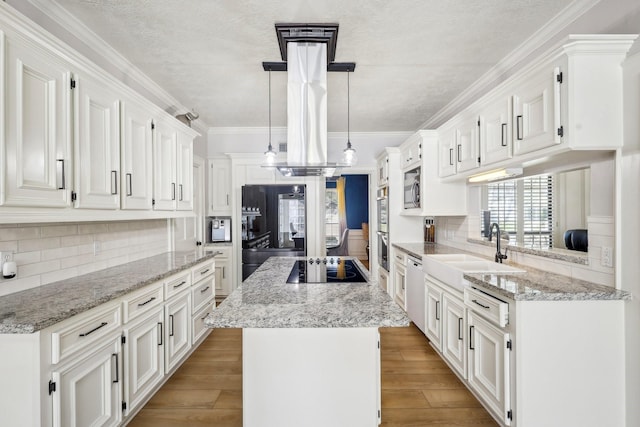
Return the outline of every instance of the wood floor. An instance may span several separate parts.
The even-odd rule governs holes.
[[[490,416],[428,344],[423,334],[413,325],[407,328],[381,328],[382,388],[382,426],[498,426]],[[193,426],[242,427],[242,338],[240,329],[216,329],[209,336],[129,424],[133,427]]]

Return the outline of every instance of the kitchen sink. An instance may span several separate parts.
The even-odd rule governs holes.
[[[463,277],[464,273],[509,274],[521,274],[527,271],[509,265],[492,262],[476,256],[464,254],[438,254],[436,255],[427,255],[423,256],[423,271],[431,276],[456,289],[463,291],[466,283]]]

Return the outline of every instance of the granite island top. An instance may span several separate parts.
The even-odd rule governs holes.
[[[464,278],[474,287],[487,289],[505,297],[515,300],[529,301],[606,300],[628,300],[633,297],[629,292],[618,290],[612,287],[602,285],[513,263],[508,264],[526,271],[526,273],[514,274],[464,274]],[[484,256],[476,253],[438,244],[426,244],[419,242],[417,243],[394,243],[393,246],[419,258],[435,254],[469,254],[488,259]]]
[[[238,288],[229,295],[205,320],[205,326],[212,328],[347,328],[370,327],[401,327],[410,325],[406,314],[374,280],[363,283],[313,283],[287,284],[286,281],[295,261],[305,258],[293,257],[271,257],[263,264]],[[368,279],[368,272],[358,260],[354,260]]]
[[[215,253],[200,250],[184,252],[169,252],[53,283],[0,297],[0,333],[8,333],[15,334],[36,332],[83,312],[191,267],[198,263],[214,257]]]

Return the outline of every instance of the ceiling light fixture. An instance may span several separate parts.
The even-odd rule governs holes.
[[[523,174],[523,167],[515,167],[513,168],[505,168],[501,169],[493,170],[479,174],[469,177],[468,182],[472,183],[481,182],[494,181],[508,178],[512,178]]]
[[[347,97],[348,101],[347,110],[347,145],[343,152],[343,162],[346,164],[351,166],[356,164],[357,160],[356,150],[352,146],[350,139],[350,76],[350,71],[347,71]]]
[[[269,79],[268,77],[269,87],[269,94],[268,99],[269,105],[268,104],[269,119],[269,137],[268,150],[264,153],[265,157],[265,161],[266,165],[270,166],[274,165],[276,156],[277,154],[273,148],[271,138],[271,68],[268,71]]]

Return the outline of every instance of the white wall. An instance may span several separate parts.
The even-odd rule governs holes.
[[[166,252],[169,250],[167,220],[140,220],[115,222],[54,224],[0,225],[0,251],[12,252],[18,267],[17,277],[13,279],[0,279],[0,296],[47,284]],[[100,252],[94,256],[94,242],[100,242]]]

